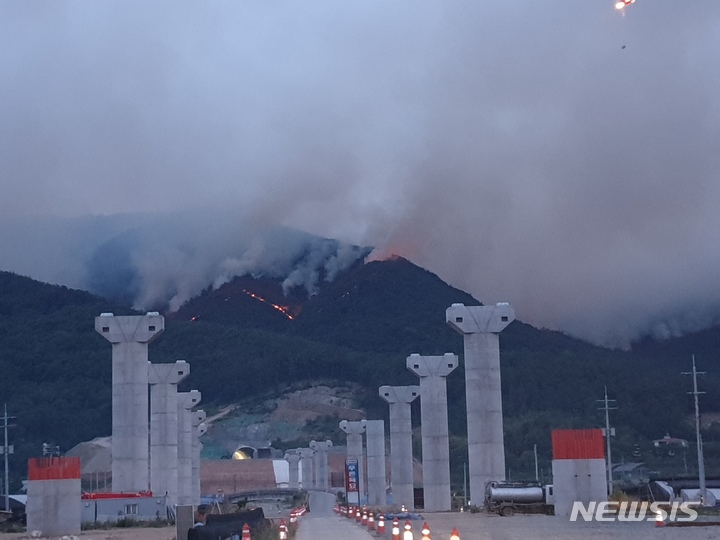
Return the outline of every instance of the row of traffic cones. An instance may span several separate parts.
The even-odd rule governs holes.
[[[280,518],[279,526],[278,539],[281,540],[289,540],[289,530],[284,518]],[[241,540],[252,540],[250,527],[246,522],[243,527],[242,532]],[[292,518],[292,513],[291,514],[291,520]],[[294,509],[292,512],[295,512]]]
[[[386,533],[385,516],[381,513],[377,514],[377,519],[373,513],[364,508],[349,506],[340,506],[336,505],[335,512],[354,520],[363,527],[367,527],[368,531],[377,535],[383,535]],[[405,520],[404,530],[402,536],[401,535],[399,520],[395,518],[392,523],[391,534],[391,540],[414,540],[414,536],[410,520]],[[432,540],[430,529],[426,521],[421,529],[421,540]],[[460,540],[459,533],[455,527],[450,535],[450,540]]]

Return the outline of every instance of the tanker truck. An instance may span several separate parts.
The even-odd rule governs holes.
[[[553,486],[529,482],[500,482],[494,481],[487,484],[484,505],[487,511],[496,513],[502,516],[512,516],[515,512],[528,513],[540,513],[554,516],[554,505]]]

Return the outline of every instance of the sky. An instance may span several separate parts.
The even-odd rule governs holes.
[[[487,303],[511,301],[520,319],[606,345],[625,346],[642,335],[671,336],[720,322],[720,241],[720,1],[640,0],[618,13],[612,0],[586,0],[554,3],[546,0],[366,1],[63,1],[0,1],[0,269],[15,269],[34,261],[27,273],[63,281],[71,266],[85,264],[75,249],[86,237],[64,235],[54,218],[81,220],[93,216],[153,214],[193,215],[205,238],[218,228],[215,216],[236,216],[218,238],[287,226],[351,244],[376,247],[371,259],[401,254]],[[20,245],[10,240],[27,236],[32,228],[34,241]]]

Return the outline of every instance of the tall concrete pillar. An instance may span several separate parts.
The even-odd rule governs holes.
[[[310,448],[315,451],[314,461],[315,469],[315,488],[324,491],[329,491],[329,482],[328,459],[327,453],[329,448],[333,446],[332,441],[329,440],[325,441],[310,441]]]
[[[199,440],[200,436],[205,434],[207,428],[203,421],[207,418],[204,410],[197,410],[192,412],[191,418],[192,426],[191,475],[191,504],[196,505],[200,504],[201,493],[200,474],[200,454],[202,446]]]
[[[135,492],[149,489],[148,376],[148,345],[164,331],[164,318],[156,312],[150,312],[143,316],[115,316],[111,313],[104,313],[95,318],[95,330],[112,344],[112,472],[113,492]]]
[[[177,501],[178,484],[177,480],[178,458],[178,414],[177,385],[189,375],[190,369],[189,364],[184,361],[178,361],[173,364],[149,364],[150,404],[150,489],[157,495],[167,494],[168,505],[175,505]]]
[[[295,450],[289,450],[284,454],[284,459],[288,462],[289,470],[289,478],[288,487],[291,489],[299,489],[299,468],[301,456],[296,453]]]
[[[458,366],[458,357],[450,353],[440,356],[422,356],[414,353],[407,358],[407,368],[420,378],[422,447],[423,469],[424,509],[429,512],[440,511],[449,511],[451,506],[448,421],[446,377]]]
[[[300,448],[296,450],[298,455],[300,456],[301,480],[302,484],[301,485],[302,489],[307,490],[314,489],[315,487],[313,469],[314,461],[313,459],[315,452],[312,448]]]
[[[420,386],[414,385],[410,386],[380,386],[379,391],[380,396],[389,404],[391,464],[391,482],[394,505],[403,505],[410,510],[414,510],[414,480],[412,442],[411,404],[420,394]]]
[[[178,466],[177,470],[178,486],[178,505],[192,505],[193,477],[192,467],[193,443],[193,408],[201,402],[201,393],[197,390],[193,390],[189,392],[179,392],[177,396],[178,400]]]
[[[386,503],[386,473],[385,460],[386,456],[385,447],[385,429],[383,420],[366,420],[367,467],[368,483],[367,481],[368,500],[368,504],[375,506],[384,506]]]
[[[353,459],[358,461],[358,480],[359,500],[355,503],[360,504],[365,498],[366,492],[364,474],[365,469],[364,464],[363,435],[366,431],[366,421],[350,421],[344,420],[339,423],[339,428],[347,434],[347,459]]]
[[[499,343],[499,333],[516,318],[513,308],[508,303],[499,303],[494,306],[466,306],[462,304],[454,304],[446,310],[446,322],[464,337],[464,359],[466,390],[469,478],[471,500],[475,504],[482,504],[487,483],[491,481],[501,481],[505,479],[505,467]]]

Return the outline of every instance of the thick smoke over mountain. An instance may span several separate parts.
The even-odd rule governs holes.
[[[302,288],[307,295],[315,294],[322,283],[332,281],[338,273],[369,254],[371,249],[342,243],[284,227],[253,229],[235,215],[215,213],[210,214],[194,212],[175,215],[143,215],[54,220],[35,225],[36,230],[13,226],[17,234],[10,240],[3,238],[0,249],[5,254],[30,254],[28,258],[14,257],[10,260],[0,260],[4,268],[32,275],[39,279],[66,284],[130,303],[138,309],[168,308],[174,310],[209,286],[218,287],[237,276],[249,275],[279,280],[286,293],[295,288]],[[53,264],[40,272],[41,262],[48,255],[53,256]],[[54,230],[63,231],[49,242],[42,239]],[[20,246],[38,245],[37,251],[28,252]]]
[[[78,286],[90,283],[98,290],[120,282],[139,305],[167,299],[174,306],[196,290],[240,273],[273,270],[287,287],[298,285],[309,291],[361,251],[326,242],[307,252],[307,238],[294,247],[270,233],[280,225],[355,245],[377,246],[374,257],[401,254],[485,302],[512,301],[520,319],[610,345],[625,345],[644,334],[673,335],[719,322],[720,154],[720,1],[639,0],[618,14],[611,0],[551,3],[532,0],[481,2],[474,0],[411,2],[305,0],[301,2],[140,2],[112,0],[86,3],[57,0],[42,3],[6,2],[0,4],[0,214],[0,267]],[[168,231],[147,215],[199,208],[213,209]],[[137,213],[149,229],[128,227],[122,214]],[[64,223],[39,216],[72,216],[78,220]]]

